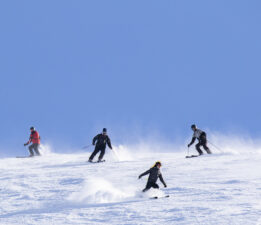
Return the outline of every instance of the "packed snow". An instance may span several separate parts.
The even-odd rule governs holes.
[[[187,149],[168,149],[168,152],[160,152],[152,147],[142,151],[143,147],[114,146],[114,152],[108,149],[105,156],[106,162],[102,163],[87,163],[90,152],[68,154],[57,154],[45,148],[43,156],[31,158],[0,158],[0,225],[23,224],[38,225],[95,224],[127,224],[131,225],[144,224],[214,224],[230,224],[241,225],[261,224],[261,150],[250,143],[238,143],[238,147],[221,146],[220,149],[211,148],[214,154],[201,156],[196,158],[186,159]],[[139,175],[150,168],[159,159],[162,163],[162,174],[168,186],[164,189],[159,180],[160,190],[151,190],[146,193],[140,192],[145,186],[148,177],[138,180]],[[170,195],[169,198],[150,199],[152,197]],[[196,154],[195,150],[191,148],[189,154]]]

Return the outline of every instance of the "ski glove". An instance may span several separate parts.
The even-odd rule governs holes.
[[[189,147],[192,145],[188,144],[188,148]]]
[[[165,183],[164,187],[166,188],[167,186]]]
[[[142,176],[141,175],[137,178],[140,179],[141,179]]]
[[[24,146],[27,146],[29,144],[25,143]]]

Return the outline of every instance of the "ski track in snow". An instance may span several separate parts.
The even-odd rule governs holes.
[[[118,154],[124,161],[117,161],[111,152],[107,151],[105,163],[100,163],[91,164],[86,162],[90,154],[51,154],[36,158],[25,158],[21,159],[13,158],[0,159],[0,225],[27,224],[51,224],[55,225],[78,224],[134,224],[185,224],[229,224],[242,225],[261,224],[261,154],[236,154],[222,153],[188,159],[184,159],[184,153],[179,152],[173,153],[145,153],[135,160],[129,154],[126,160]],[[150,168],[156,160],[161,160],[163,166],[161,170],[168,187],[160,190],[152,190],[145,194],[141,193],[147,181],[147,177],[137,180],[138,175]],[[152,199],[148,198],[156,195],[161,196],[169,194],[171,198]],[[158,181],[160,188],[164,186]]]

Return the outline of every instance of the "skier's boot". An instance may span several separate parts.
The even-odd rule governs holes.
[[[203,155],[203,154],[202,150],[198,150],[199,156],[202,155]]]
[[[38,149],[35,149],[35,153],[37,156],[41,156],[41,155]]]
[[[211,149],[206,149],[206,151],[208,154],[212,154],[213,153],[209,150]]]
[[[89,159],[88,162],[93,162],[92,159]]]
[[[141,191],[144,192],[145,192],[149,190],[149,188],[145,188]]]
[[[29,150],[30,154],[29,157],[33,157],[34,155],[34,153],[32,149],[30,147]]]

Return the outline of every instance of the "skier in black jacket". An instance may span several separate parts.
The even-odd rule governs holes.
[[[167,186],[163,178],[160,170],[161,164],[161,162],[157,161],[153,167],[147,171],[143,173],[138,177],[139,179],[143,176],[149,174],[148,182],[147,183],[145,189],[143,189],[143,192],[145,192],[149,190],[150,188],[154,188],[159,189],[159,185],[157,183],[156,184],[158,177],[164,186],[164,187],[168,187]]]
[[[107,129],[105,128],[103,128],[103,132],[100,134],[99,134],[93,138],[93,145],[95,145],[95,149],[89,158],[89,162],[93,162],[92,161],[96,154],[100,151],[100,154],[98,158],[98,162],[101,162],[104,155],[105,154],[106,144],[108,145],[111,150],[112,148],[110,139],[107,134]]]
[[[203,153],[201,149],[200,150],[200,146],[203,146],[204,150],[209,154],[211,154],[211,152],[209,148],[207,146],[207,142],[206,133],[203,131],[197,128],[195,124],[193,124],[192,126],[191,124],[191,129],[192,129],[194,133],[193,134],[193,135],[191,142],[188,144],[188,148],[189,147],[194,143],[197,138],[198,140],[198,144],[196,144],[196,150],[198,151],[199,155],[202,155]]]

